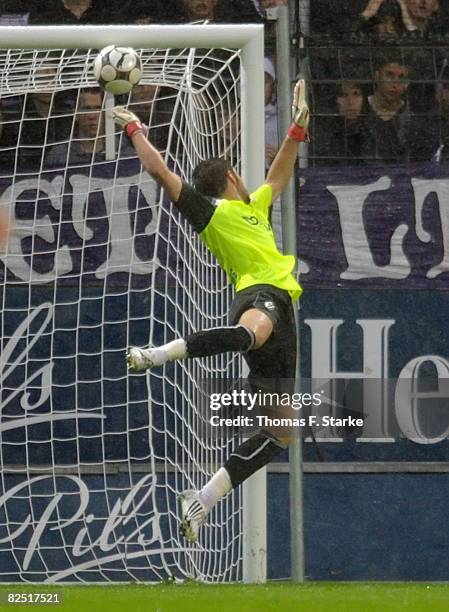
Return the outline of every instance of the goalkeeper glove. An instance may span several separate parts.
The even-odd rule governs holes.
[[[289,137],[299,142],[309,142],[309,137],[307,129],[309,124],[309,109],[305,98],[306,90],[305,80],[297,80],[294,90],[292,105],[292,117],[293,121],[289,128],[287,133]]]
[[[125,108],[120,106],[117,106],[112,109],[112,115],[114,120],[118,125],[119,127],[123,129],[126,135],[130,138],[136,133],[142,133],[145,131],[145,127],[136,115],[130,111]]]

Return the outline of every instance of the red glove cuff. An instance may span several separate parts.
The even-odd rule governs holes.
[[[145,126],[139,121],[135,121],[129,123],[125,126],[124,131],[127,137],[130,138],[135,134],[138,133],[143,133],[145,129]]]
[[[287,134],[289,137],[298,142],[309,142],[309,135],[307,129],[299,126],[295,123],[292,123],[289,128]]]

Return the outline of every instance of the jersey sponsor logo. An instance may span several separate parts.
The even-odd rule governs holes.
[[[243,216],[243,219],[248,223],[251,225],[255,225],[254,226],[259,224],[259,220],[254,216],[246,217],[248,216]]]
[[[249,224],[253,226],[257,226],[260,225],[266,229],[267,231],[271,231],[272,230],[271,225],[270,223],[265,223],[259,220],[257,217],[253,216],[243,216],[242,218]]]

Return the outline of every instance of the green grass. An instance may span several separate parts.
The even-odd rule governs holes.
[[[262,585],[205,585],[193,583],[180,584],[104,586],[34,586],[0,585],[1,610],[38,608],[42,612],[49,609],[63,611],[149,612],[258,612],[275,611],[282,612],[295,611],[318,612],[423,611],[437,612],[449,610],[449,584],[439,583],[339,583],[317,582],[300,585],[284,582]],[[5,604],[5,592],[48,592],[56,590],[63,594],[64,601],[63,605],[19,605]]]

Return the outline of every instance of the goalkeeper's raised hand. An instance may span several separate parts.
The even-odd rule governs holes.
[[[304,80],[300,79],[295,85],[292,104],[292,117],[293,121],[288,131],[288,136],[298,142],[309,142],[308,128],[310,115],[308,106],[306,100],[306,85]]]
[[[112,116],[115,122],[119,127],[123,129],[126,135],[130,138],[136,133],[145,131],[145,127],[139,119],[135,114],[124,107],[120,106],[117,106],[112,109]]]
[[[306,86],[304,80],[299,80],[296,84],[294,91],[292,103],[292,122],[288,130],[287,135],[282,143],[280,148],[269,169],[266,181],[272,188],[272,201],[274,201],[278,196],[284,190],[293,174],[294,168],[298,153],[298,143],[303,142],[308,142],[309,109],[306,100]]]

